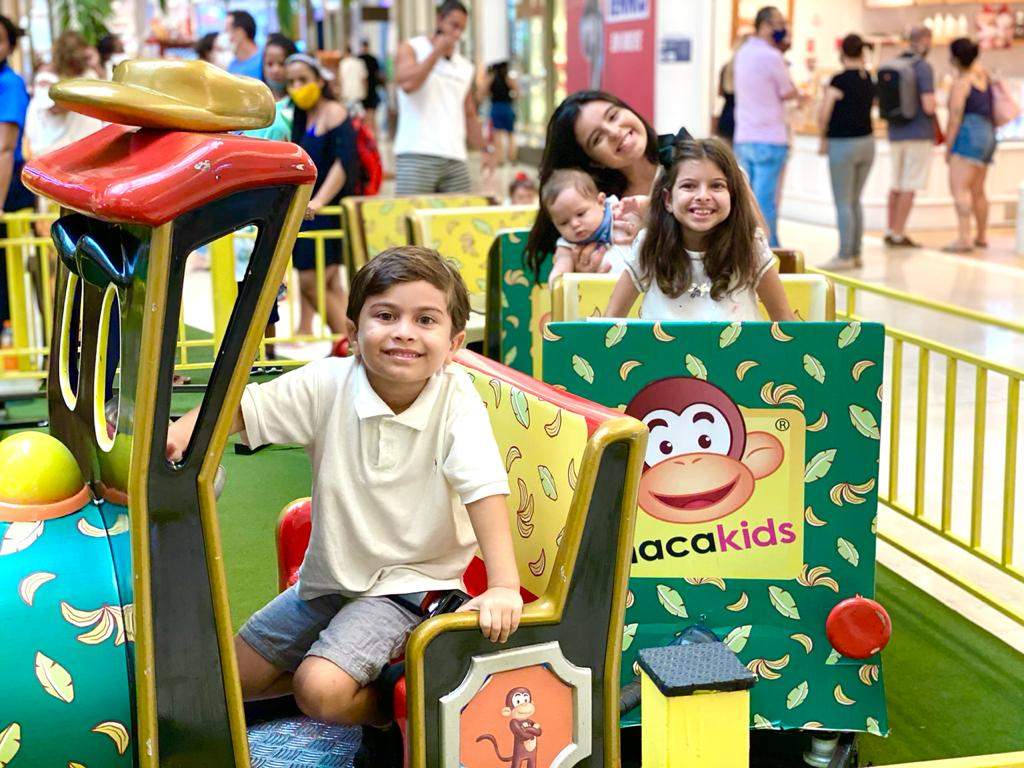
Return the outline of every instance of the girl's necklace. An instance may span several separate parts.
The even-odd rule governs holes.
[[[706,281],[701,283],[692,283],[689,289],[689,294],[691,298],[695,299],[708,296],[710,295],[712,285],[710,282]]]

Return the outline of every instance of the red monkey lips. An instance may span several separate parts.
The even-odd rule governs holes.
[[[671,495],[651,494],[656,500],[667,506],[683,510],[700,510],[710,507],[724,499],[736,486],[737,481],[735,479],[716,489],[695,494]]]

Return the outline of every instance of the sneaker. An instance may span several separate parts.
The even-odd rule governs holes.
[[[853,257],[843,257],[837,256],[817,268],[822,270],[832,272],[844,271],[861,268],[863,265],[861,257],[857,256]]]
[[[899,235],[895,236],[887,236],[885,239],[885,244],[894,247],[917,248],[921,248],[920,244],[912,240],[905,235]]]

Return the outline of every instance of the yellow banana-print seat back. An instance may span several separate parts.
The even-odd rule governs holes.
[[[606,308],[618,278],[607,274],[592,274],[570,273],[561,276],[552,288],[552,321],[570,321],[602,316]],[[780,275],[789,303],[798,319],[806,321],[835,321],[835,291],[833,283],[824,275],[809,273],[791,273]],[[628,316],[632,318],[639,317],[642,295],[633,306]],[[763,306],[759,305],[764,320],[770,319]]]
[[[490,205],[494,200],[482,195],[448,194],[424,196],[382,197],[349,197],[342,200],[345,227],[350,249],[348,266],[351,275],[369,259],[388,248],[409,244],[406,217],[411,211],[421,208],[425,209]]]
[[[519,229],[532,227],[538,209],[534,206],[494,206],[490,207],[472,207],[429,210],[417,209],[409,215],[412,243],[436,249],[445,257],[456,262],[471,294],[483,294],[486,290],[487,263],[489,250],[498,232],[505,229]]]
[[[511,493],[507,504],[521,585],[534,595],[542,595],[546,590],[563,536],[577,482],[584,450],[590,436],[587,420],[581,412],[574,412],[541,398],[518,386],[513,378],[501,378],[474,367],[466,366],[485,405],[507,471]],[[484,359],[464,355],[465,359],[484,363]]]

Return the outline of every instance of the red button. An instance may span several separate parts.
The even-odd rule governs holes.
[[[831,611],[826,622],[826,633],[831,645],[845,657],[856,659],[867,658],[880,651],[885,647],[891,637],[892,629],[891,620],[887,612],[877,601],[858,596],[841,601]]]

